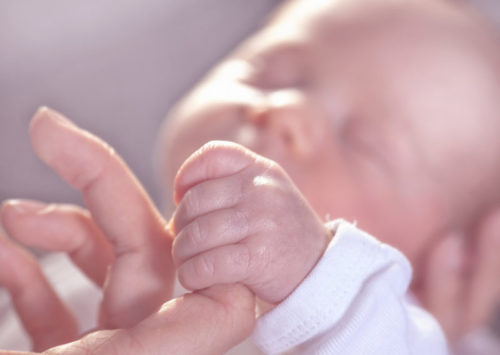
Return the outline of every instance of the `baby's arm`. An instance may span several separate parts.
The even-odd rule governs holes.
[[[266,353],[278,353],[297,347],[302,353],[383,354],[446,354],[446,343],[438,325],[426,312],[406,302],[406,294],[411,275],[411,269],[406,259],[398,252],[344,222],[337,227],[323,225],[283,170],[278,165],[235,144],[214,142],[204,146],[189,158],[181,168],[176,179],[175,199],[178,206],[173,219],[173,227],[176,237],[173,247],[174,260],[179,266],[179,279],[188,289],[201,289],[217,283],[240,282],[246,284],[260,299],[280,304],[273,310],[262,317],[255,332],[256,341]]]

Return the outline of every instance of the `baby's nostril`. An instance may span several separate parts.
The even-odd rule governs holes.
[[[245,117],[249,120],[254,123],[259,123],[259,124],[264,122],[267,121],[269,114],[269,106],[262,100],[255,100],[255,101],[249,104],[246,108]]]

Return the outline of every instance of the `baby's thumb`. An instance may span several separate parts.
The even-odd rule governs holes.
[[[218,355],[224,353],[248,337],[253,329],[255,321],[255,300],[253,294],[245,287],[241,285],[223,285],[210,288],[199,293],[188,294],[165,303],[159,311],[144,320],[133,328],[109,331],[97,331],[76,342],[47,351],[46,355],[70,354],[68,355],[101,354],[155,354]]]

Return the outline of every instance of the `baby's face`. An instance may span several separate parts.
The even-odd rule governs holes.
[[[387,1],[322,1],[304,0],[291,3],[272,19],[271,23],[245,43],[232,55],[218,66],[171,114],[164,134],[165,172],[169,188],[181,163],[194,151],[209,140],[228,140],[237,142],[279,163],[288,173],[316,211],[321,217],[353,220],[379,238],[399,248],[415,262],[435,234],[443,229],[457,226],[480,206],[473,201],[485,199],[484,186],[492,183],[494,150],[498,152],[493,124],[496,113],[493,105],[498,88],[498,79],[494,80],[485,63],[490,43],[481,37],[474,23],[460,13],[437,1],[396,1],[387,5]]]

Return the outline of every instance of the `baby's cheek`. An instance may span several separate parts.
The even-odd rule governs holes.
[[[417,262],[432,241],[434,235],[442,228],[443,220],[433,204],[420,198],[415,201],[409,201],[399,196],[388,198],[380,202],[373,210],[368,212],[370,215],[366,229],[376,237],[383,242],[393,246],[402,252],[413,264]]]

